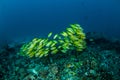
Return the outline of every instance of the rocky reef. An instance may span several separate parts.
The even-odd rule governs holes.
[[[40,57],[42,58],[36,57],[32,57],[26,53],[25,56],[20,56],[20,52],[19,54],[20,49],[23,45],[23,43],[19,43],[9,44],[4,45],[0,50],[0,80],[120,80],[120,40],[113,40],[109,38],[107,38],[97,33],[90,32],[86,34],[86,39],[85,39],[87,47],[81,51],[80,49],[80,51],[76,49],[76,50],[67,51],[67,54],[64,54],[62,51],[56,54],[49,57]],[[67,35],[64,32],[59,34],[64,34],[63,38],[64,37]],[[47,36],[50,37],[52,36],[52,33],[51,33]],[[35,41],[40,39],[34,39]],[[63,44],[61,43],[59,44],[63,46]],[[67,38],[64,38],[63,41]],[[28,45],[29,44],[30,46],[30,43],[26,44]],[[65,50],[63,49],[62,49],[63,51]],[[48,44],[49,40],[47,43]]]

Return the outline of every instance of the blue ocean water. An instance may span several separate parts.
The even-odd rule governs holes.
[[[112,37],[115,37],[120,38],[120,1],[118,0],[0,0],[0,42],[5,41],[15,40],[20,39],[25,39],[31,37],[31,36],[35,37],[42,36],[46,36],[49,32],[53,31],[51,32],[57,33],[65,29],[69,24],[78,23],[83,27],[85,32],[90,32],[94,31],[97,32],[101,32]]]
[[[0,0],[0,80],[120,80],[120,40],[120,0]],[[76,23],[81,25],[86,35],[85,37],[84,33],[80,34],[79,31],[81,31]],[[66,28],[71,24],[75,24],[71,26],[73,28]],[[53,34],[51,33],[48,35],[49,32],[53,32]],[[62,31],[66,31],[63,34]]]

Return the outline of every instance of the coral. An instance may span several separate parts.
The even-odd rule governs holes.
[[[85,39],[86,38],[85,34],[79,24],[71,24],[70,27],[66,28],[66,31],[64,31],[59,34],[57,34],[53,35],[52,32],[49,33],[47,38],[35,38],[30,42],[23,45],[20,50],[20,54],[25,56],[34,57],[40,57],[40,58],[44,56],[47,56],[51,54],[55,54],[59,52],[66,53],[69,51],[75,50],[76,51],[81,51],[86,48],[86,44]]]

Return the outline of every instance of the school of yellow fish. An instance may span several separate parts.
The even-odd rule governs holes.
[[[55,54],[59,52],[62,53],[68,53],[66,52],[74,50],[77,51],[81,51],[86,48],[86,43],[85,41],[86,37],[84,32],[83,31],[83,30],[79,24],[71,24],[70,27],[66,28],[67,29],[59,34],[52,35],[54,34],[51,31],[48,35],[47,38],[35,38],[30,42],[23,45],[20,49],[20,54],[24,56],[34,57],[38,57],[40,58],[44,56],[44,57],[49,55],[50,54]]]

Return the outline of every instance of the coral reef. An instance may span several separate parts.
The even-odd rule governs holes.
[[[83,31],[83,30],[79,24],[71,24],[70,27],[66,28],[66,31],[64,31],[59,34],[52,35],[52,32],[49,33],[47,38],[46,39],[44,38],[45,39],[41,38],[35,38],[30,42],[23,45],[20,50],[20,54],[25,56],[34,57],[38,57],[40,58],[44,56],[44,57],[49,55],[59,53],[57,52],[66,53],[69,51],[81,51],[86,48],[86,44],[85,39],[86,39],[85,34]]]
[[[70,54],[62,54],[51,56],[52,57],[54,61],[50,62],[48,62],[48,57],[40,58],[42,59],[36,58],[32,58],[21,56],[19,54],[19,49],[22,45],[24,43],[17,43],[10,45],[6,45],[2,48],[0,48],[0,80],[120,80],[120,51],[117,49],[120,49],[120,40],[118,40],[113,42],[113,41],[107,38],[107,39],[99,35],[94,37],[95,33],[91,36],[90,34],[92,33],[90,33],[85,36],[87,36],[86,43],[87,41],[87,46],[85,50],[81,52],[78,52],[78,54],[76,56],[74,51],[70,52],[67,52]],[[52,33],[48,36],[52,37]],[[89,40],[92,38],[94,40]],[[112,48],[109,46],[113,46]]]

